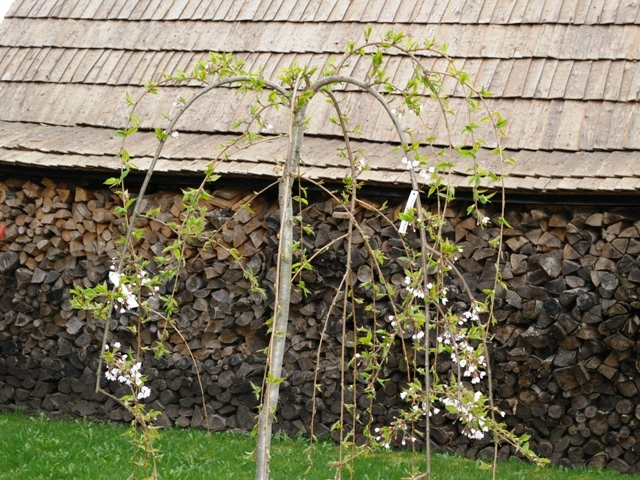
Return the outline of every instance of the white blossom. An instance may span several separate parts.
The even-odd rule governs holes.
[[[425,334],[424,335],[424,331],[421,330],[417,332],[412,336],[413,341],[414,340],[419,340],[423,338]]]
[[[138,399],[140,400],[146,398],[150,396],[151,392],[150,388],[146,386],[143,386],[140,390],[137,396]]]

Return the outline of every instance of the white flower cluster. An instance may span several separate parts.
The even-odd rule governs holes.
[[[484,355],[475,356],[475,349],[470,345],[464,341],[458,343],[459,359],[455,353],[451,353],[451,359],[453,363],[458,363],[460,367],[465,368],[463,375],[465,377],[471,377],[471,383],[475,384],[479,383],[481,379],[485,377],[486,373],[483,369],[486,365],[486,360]]]
[[[109,279],[115,286],[122,295],[118,297],[118,301],[120,304],[119,313],[124,313],[125,311],[134,309],[139,306],[136,296],[133,290],[132,285],[122,282],[122,275],[116,271],[115,265],[110,266]],[[147,286],[152,282],[148,275],[144,270],[140,272],[140,284],[143,286]],[[155,286],[153,290],[158,291],[159,287]]]
[[[447,406],[453,407],[458,415],[463,421],[466,424],[462,431],[463,434],[472,439],[477,439],[479,440],[484,438],[484,433],[489,430],[483,418],[477,418],[473,413],[468,405],[464,403],[458,398],[452,398],[446,397],[442,399],[443,403]],[[479,392],[475,392],[473,402],[471,406],[478,403],[482,396],[482,393],[478,391]]]
[[[407,291],[413,295],[415,297],[421,298],[423,299],[425,298],[425,294],[422,288],[418,287],[415,288],[411,286],[411,278],[407,276],[406,276],[403,282],[403,283],[406,287]],[[433,287],[432,283],[429,283],[426,285],[427,289],[431,289]]]
[[[427,170],[423,169],[419,171],[418,175],[425,180],[430,180],[435,172],[435,168],[430,166]]]
[[[274,128],[273,125],[269,123],[269,124],[263,126],[261,130],[264,133],[268,133],[272,131],[273,131]]]
[[[143,381],[141,371],[141,362],[137,362],[130,365],[128,363],[128,354],[123,354],[118,351],[121,346],[120,342],[116,342],[112,345],[115,350],[114,354],[115,360],[105,372],[105,377],[111,381],[117,381],[131,387],[140,387],[137,396],[139,400],[149,397],[151,393],[150,388],[143,385]],[[105,350],[110,350],[109,345],[105,345]]]
[[[356,175],[358,175],[364,170],[367,165],[365,160],[363,159],[359,159],[356,163],[355,167],[356,173]]]
[[[406,158],[408,157],[403,157],[401,161],[405,166],[407,170],[410,170],[419,166],[419,162],[416,160],[411,161]]]
[[[396,118],[401,119],[404,113],[402,109],[398,108],[399,109],[392,109],[391,112]]]
[[[483,218],[479,220],[479,223],[483,226],[487,226],[490,221],[490,218],[486,216],[483,216]]]
[[[481,310],[479,306],[474,306],[472,309],[463,313],[458,322],[459,325],[463,325],[465,323],[470,320],[473,322],[475,321],[479,321],[479,317],[478,314]]]

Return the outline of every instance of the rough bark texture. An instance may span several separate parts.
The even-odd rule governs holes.
[[[503,271],[511,290],[499,296],[492,354],[496,402],[506,413],[505,422],[517,432],[531,434],[533,449],[563,465],[601,465],[622,471],[639,471],[640,393],[638,329],[640,325],[640,213],[639,209],[549,206],[517,206],[506,215],[513,228],[506,231]],[[129,417],[114,402],[92,391],[103,325],[69,306],[69,288],[75,283],[93,285],[106,280],[122,222],[113,216],[114,199],[108,190],[90,190],[56,182],[12,179],[0,182],[0,222],[7,227],[0,245],[0,405],[129,421]],[[239,210],[232,221],[224,225],[213,249],[189,248],[187,266],[177,279],[179,325],[198,363],[194,366],[180,335],[171,334],[167,346],[171,353],[159,359],[147,358],[142,362],[153,392],[148,401],[164,412],[160,424],[203,427],[202,400],[194,373],[197,367],[203,380],[212,430],[253,428],[257,403],[250,384],[262,384],[267,337],[264,323],[272,314],[279,218],[276,199],[267,195],[254,200],[251,211],[239,209],[248,199],[246,190],[227,188],[218,190],[207,215],[212,232]],[[330,310],[335,289],[344,275],[345,240],[340,240],[319,256],[303,276],[309,295],[293,289],[280,404],[274,429],[293,435],[310,427],[316,350],[324,329],[323,349],[320,353],[320,391],[316,400],[315,434],[328,435],[340,412],[341,305]],[[491,287],[495,253],[487,241],[498,232],[492,225],[483,230],[464,215],[465,205],[451,206],[444,232],[464,248],[457,265],[474,292]],[[390,225],[373,212],[364,208],[354,212],[373,248],[381,248],[388,260],[382,268],[386,278],[402,292],[403,269],[401,244]],[[315,231],[315,236],[304,236],[303,245],[310,251],[324,246],[347,231],[345,212],[328,199],[313,199],[302,215]],[[372,401],[373,427],[390,423],[403,403],[399,396],[405,381],[405,365],[398,347],[384,368],[388,381]],[[472,441],[461,434],[461,427],[442,413],[432,416],[432,440],[444,449],[475,458],[491,455],[491,440]],[[356,293],[364,299],[372,297],[371,288],[361,286],[374,276],[361,234],[355,234],[352,254]],[[161,253],[173,233],[159,221],[139,219],[146,232],[137,248],[150,258]],[[156,193],[145,198],[148,206],[161,205],[163,222],[174,220],[182,211],[177,193]],[[237,248],[269,294],[266,300],[248,290],[250,286],[227,248]],[[129,347],[136,339],[125,329],[135,317],[126,313],[110,323],[111,336]],[[455,310],[466,311],[469,302],[455,277],[450,278],[450,303]],[[142,342],[152,344],[162,323],[156,320],[144,326]],[[358,327],[373,326],[372,314],[362,307],[356,311]],[[354,398],[362,410],[372,402],[363,393],[365,385],[358,382]],[[386,322],[388,305],[378,301],[379,322]],[[446,373],[451,364],[446,358],[438,359],[439,373]],[[116,395],[124,393],[104,380],[104,386]],[[501,458],[511,454],[508,447],[501,448]],[[391,217],[399,205],[392,205],[387,212]],[[417,246],[419,242],[408,234],[407,241]]]

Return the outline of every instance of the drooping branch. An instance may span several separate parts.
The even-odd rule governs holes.
[[[358,87],[372,95],[382,106],[393,123],[405,154],[409,154],[410,149],[403,130],[397,118],[393,113],[390,105],[380,93],[365,82],[347,76],[335,75],[321,79],[310,87],[314,90],[318,91],[332,84],[349,83]],[[424,219],[420,196],[418,193],[416,200],[417,218],[420,225],[419,231],[422,249],[421,264],[423,275],[423,291],[428,291],[427,264],[426,252],[428,245],[424,224]],[[426,346],[425,351],[425,392],[426,398],[430,398],[430,387],[431,383],[430,376],[429,341],[430,321],[430,313],[428,305],[425,305],[424,311],[425,317]],[[427,479],[431,479],[430,424],[430,416],[426,415],[425,435]],[[416,174],[410,159],[408,163],[412,187],[413,191],[420,192]]]
[[[126,249],[130,242],[134,229],[135,222],[138,216],[142,200],[155,170],[155,167],[166,142],[167,136],[163,136],[159,141],[158,145],[148,168],[130,217],[129,226],[126,233],[122,254],[117,267],[116,271],[121,274],[126,257]],[[211,91],[226,85],[237,83],[249,82],[255,79],[253,77],[246,75],[223,78],[206,86],[199,92],[184,103],[183,107],[171,120],[164,132],[171,132],[174,128],[178,121],[190,107],[194,105],[198,100]],[[288,92],[275,83],[267,80],[261,80],[267,88],[274,90],[283,96],[287,96]],[[97,370],[96,379],[96,385],[95,389],[96,393],[100,391],[100,383],[103,359],[100,356]],[[105,327],[102,340],[101,351],[104,351],[108,336],[109,329],[107,324]],[[113,307],[113,303],[111,303],[107,319],[112,318]]]

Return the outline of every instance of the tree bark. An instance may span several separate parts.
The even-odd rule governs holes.
[[[269,474],[270,447],[272,426],[278,403],[282,366],[284,356],[290,304],[291,290],[293,246],[293,221],[292,190],[293,179],[299,163],[304,134],[306,105],[302,105],[295,110],[291,130],[291,146],[279,188],[279,201],[281,216],[279,257],[278,259],[279,267],[276,306],[274,314],[272,340],[269,353],[269,370],[263,404],[259,417],[256,462],[256,480],[268,480]]]

